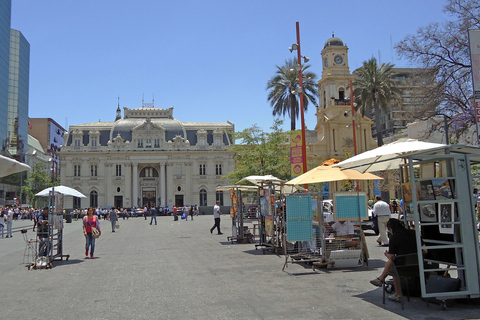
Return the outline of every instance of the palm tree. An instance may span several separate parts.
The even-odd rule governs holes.
[[[298,72],[295,68],[298,66],[297,59],[295,58],[284,61],[286,62],[282,67],[276,66],[277,70],[276,75],[268,81],[266,90],[270,90],[267,101],[268,100],[273,109],[273,116],[289,114],[291,120],[291,130],[295,130],[296,120],[300,111],[300,103],[297,98],[297,95],[291,92],[297,90],[299,82]],[[316,98],[318,94],[317,83],[316,84],[317,75],[314,73],[306,70],[311,66],[307,65],[302,65],[302,71],[304,106],[304,111],[307,111],[309,101],[316,105]]]
[[[390,103],[397,103],[400,99],[400,92],[397,87],[397,83],[393,78],[394,72],[392,69],[395,65],[388,63],[382,63],[379,67],[376,60],[373,56],[370,60],[363,62],[363,66],[358,69],[354,72],[356,80],[353,83],[354,90],[357,103],[363,114],[373,106],[373,110],[375,115],[375,121],[377,137],[377,146],[383,145],[383,138],[380,120],[380,109],[386,113],[388,112]]]

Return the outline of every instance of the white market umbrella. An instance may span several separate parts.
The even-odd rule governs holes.
[[[414,139],[402,139],[362,153],[347,159],[337,164],[333,165],[333,167],[340,167],[344,169],[354,169],[363,172],[373,172],[394,169],[398,169],[400,164],[402,163],[402,158],[408,154],[419,151],[438,149],[443,149],[446,145],[442,144],[425,142]]]
[[[34,195],[36,196],[40,196],[44,197],[49,196],[49,192],[52,191],[62,194],[65,196],[72,196],[82,198],[88,198],[80,192],[72,188],[65,186],[59,185],[61,186],[50,187],[43,190],[36,194]]]
[[[0,155],[0,177],[4,177],[12,174],[24,171],[31,169],[31,167],[14,159],[10,158]]]
[[[285,183],[286,181],[280,179],[272,175],[267,175],[261,176],[257,175],[254,175],[243,178],[239,181],[236,183],[239,183],[246,180],[258,186],[264,185],[267,184],[281,185]]]

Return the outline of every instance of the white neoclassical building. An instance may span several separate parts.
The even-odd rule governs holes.
[[[230,197],[214,190],[218,186],[228,184],[228,180],[222,177],[234,169],[234,153],[226,149],[233,144],[230,133],[234,131],[234,124],[229,121],[225,123],[205,123],[181,122],[173,117],[173,107],[166,109],[156,108],[151,104],[144,104],[141,108],[131,109],[124,107],[123,119],[119,108],[114,122],[97,122],[70,126],[60,153],[61,173],[61,184],[75,188],[87,196],[87,199],[66,197],[64,207],[68,208],[94,206],[106,207],[110,206],[123,207],[164,206],[196,204],[200,206],[213,206],[216,200],[220,200],[223,205],[230,205]]]

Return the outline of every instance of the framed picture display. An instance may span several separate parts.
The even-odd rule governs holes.
[[[453,199],[453,195],[452,190],[450,183],[448,179],[438,179],[438,178],[432,180],[433,188],[436,200],[447,199]]]
[[[423,180],[421,181],[417,181],[416,184],[417,190],[418,200],[435,200],[435,197],[433,185],[431,180]]]
[[[426,203],[424,204],[419,204],[419,209],[420,221],[423,222],[438,222],[436,204],[434,203]]]
[[[454,232],[454,224],[452,223],[454,220],[454,204],[453,202],[451,203],[439,203],[438,206],[438,222],[440,223],[439,228],[439,232],[443,234],[453,234]]]

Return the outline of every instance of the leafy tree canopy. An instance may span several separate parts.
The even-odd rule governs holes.
[[[233,133],[233,136],[236,142],[234,146],[230,147],[231,151],[235,152],[235,171],[230,172],[227,177],[232,184],[247,176],[254,175],[273,175],[280,179],[290,179],[290,157],[289,144],[286,143],[287,133],[280,128],[284,121],[276,119],[271,128],[272,132],[264,132],[255,123],[253,126],[242,131]]]
[[[26,195],[29,201],[29,202],[33,204],[33,200],[36,194],[44,189],[58,184],[57,182],[53,184],[50,173],[46,170],[45,165],[41,163],[37,163],[33,168],[33,171],[28,174],[27,178],[24,183],[22,190]]]

